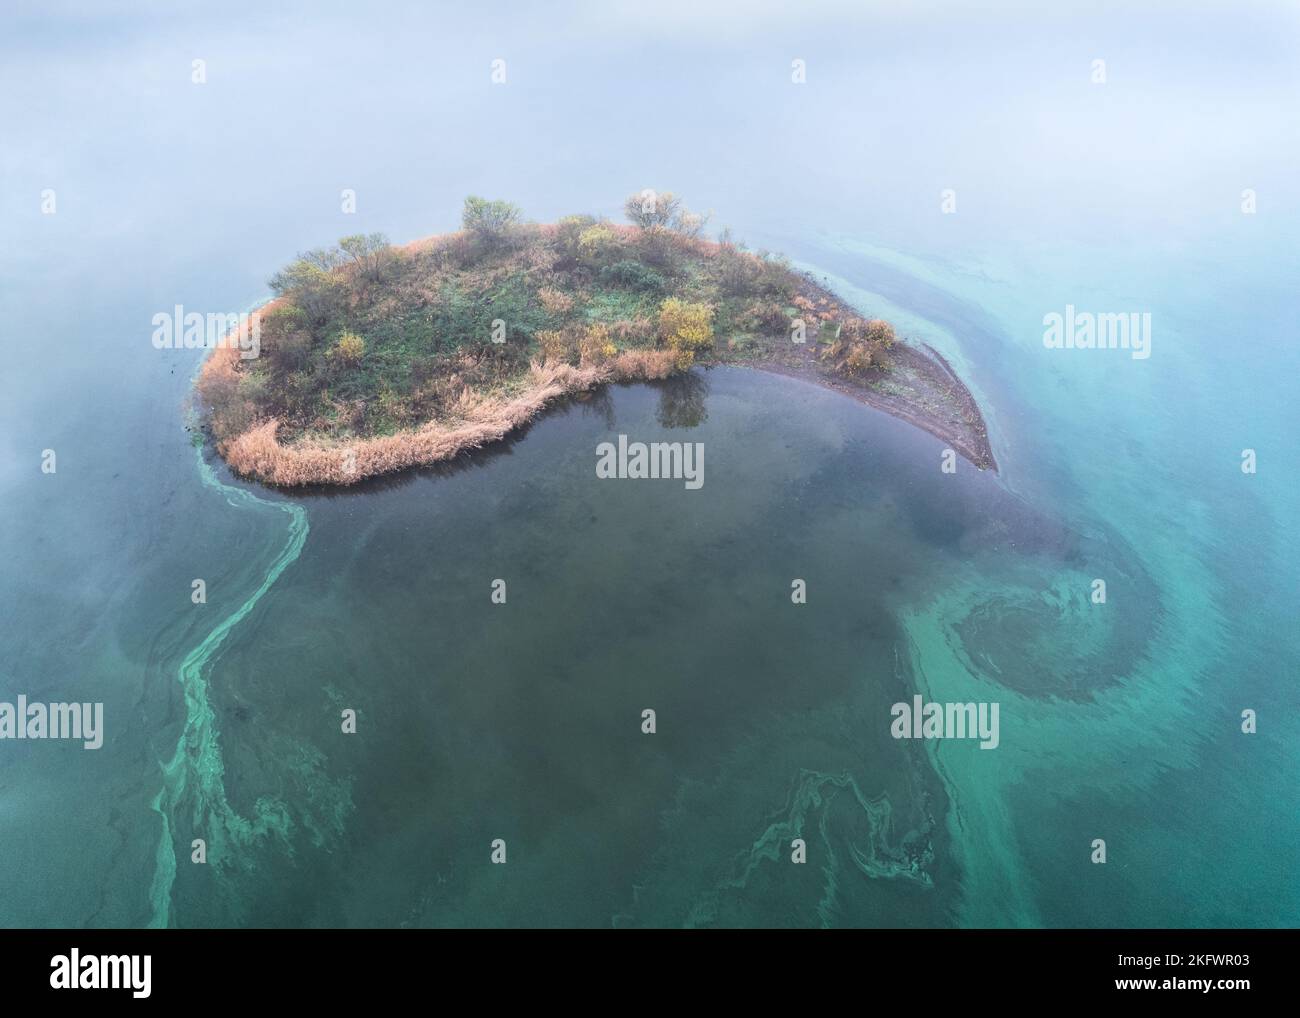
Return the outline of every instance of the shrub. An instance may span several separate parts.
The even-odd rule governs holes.
[[[784,334],[790,329],[791,321],[784,308],[780,303],[769,300],[755,300],[748,305],[744,312],[743,321],[746,327],[766,335]]]
[[[277,296],[286,297],[305,315],[310,325],[318,326],[329,320],[341,307],[346,296],[346,283],[334,271],[342,262],[342,254],[332,249],[319,249],[299,256],[295,261],[272,277],[268,284]]]
[[[305,328],[307,324],[306,317],[302,309],[291,303],[286,302],[261,315],[263,335],[273,337],[279,334],[286,333]]]
[[[578,338],[570,328],[559,330],[540,330],[534,335],[538,342],[543,362],[572,362],[578,355]]]
[[[887,350],[895,344],[895,333],[891,324],[881,319],[864,320],[858,317],[850,317],[843,322],[840,329],[840,337],[851,342],[864,342],[874,350]]]
[[[648,292],[662,292],[666,287],[666,281],[661,274],[639,262],[631,259],[624,259],[600,269],[599,280],[607,286],[617,286],[632,290]]]
[[[349,367],[353,367],[360,363],[365,351],[365,344],[362,338],[351,332],[345,332],[339,339],[332,352],[333,356],[340,362]]]
[[[794,291],[794,277],[788,268],[778,261],[752,254],[736,244],[724,243],[718,249],[715,259],[719,287],[726,293],[750,296],[766,295],[788,300]]]
[[[559,220],[556,227],[554,242],[559,257],[566,263],[571,265],[577,262],[580,256],[579,245],[579,238],[584,231],[598,223],[597,219],[588,215],[570,215]]]
[[[693,239],[700,237],[710,218],[709,214],[702,214],[689,211],[683,208],[675,217],[671,225],[674,230],[683,236]]]
[[[412,380],[418,386],[423,386],[438,376],[442,363],[439,358],[431,356],[420,356],[412,359],[410,367]]]
[[[275,369],[287,372],[295,370],[304,364],[311,349],[311,339],[306,316],[301,309],[292,304],[283,304],[260,316],[262,353]]]
[[[837,328],[836,335],[820,350],[820,358],[831,363],[835,372],[848,377],[859,377],[874,369],[878,371],[888,370],[890,362],[887,352],[895,341],[894,330],[890,324],[880,319],[866,321],[857,317],[846,318]],[[832,328],[829,322],[824,331]]]
[[[669,298],[660,305],[659,318],[660,337],[674,354],[675,363],[680,371],[689,368],[694,361],[696,352],[711,347],[713,339],[712,321],[714,310],[710,304],[688,302],[675,298]]]
[[[874,347],[889,349],[894,345],[896,339],[894,330],[891,324],[881,319],[873,319],[865,323],[864,334],[865,340]]]
[[[619,237],[608,225],[596,224],[583,230],[578,236],[578,250],[580,259],[588,265],[596,266],[606,262],[619,246]]]
[[[765,253],[758,259],[759,269],[756,284],[758,291],[765,295],[787,302],[792,298],[798,287],[798,277],[783,256]]]
[[[621,341],[641,344],[649,343],[655,335],[656,329],[655,323],[647,318],[638,317],[634,319],[622,319],[612,323],[611,328],[614,335]]]
[[[218,442],[224,442],[249,429],[258,419],[257,406],[250,397],[260,394],[259,384],[254,381],[245,382],[249,376],[236,372],[212,372],[203,374],[198,391],[211,409],[211,425],[213,433]]]
[[[584,365],[603,363],[617,354],[618,350],[611,337],[609,328],[603,323],[593,323],[586,328],[579,342],[580,363]]]
[[[863,375],[872,366],[873,360],[871,348],[862,342],[850,346],[847,354],[837,369],[843,374],[854,376]]]
[[[550,315],[556,317],[563,317],[572,311],[574,304],[573,297],[561,291],[543,287],[538,290],[538,298],[544,310]]]
[[[301,367],[307,360],[311,347],[311,335],[303,329],[280,334],[269,344],[264,343],[264,347],[274,368],[286,372],[291,372]]]

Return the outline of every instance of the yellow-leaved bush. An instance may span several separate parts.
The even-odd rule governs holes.
[[[345,332],[339,339],[333,352],[338,359],[347,365],[354,366],[359,363],[364,354],[365,344],[362,338],[351,332]]]
[[[673,353],[676,367],[680,370],[685,370],[693,364],[696,352],[710,348],[713,342],[713,307],[708,303],[688,302],[675,297],[666,299],[661,305],[659,312],[659,335]]]

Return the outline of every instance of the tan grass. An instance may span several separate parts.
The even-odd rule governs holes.
[[[365,478],[453,459],[458,454],[501,440],[558,399],[610,382],[667,378],[674,370],[671,350],[622,351],[605,364],[575,367],[565,363],[532,363],[526,388],[510,395],[480,395],[465,389],[450,421],[431,421],[420,427],[391,435],[351,441],[329,441],[307,438],[287,446],[276,438],[279,421],[265,420],[218,446],[219,450],[235,472],[273,485],[294,486],[313,484],[348,485]],[[216,350],[204,371],[234,370],[216,359]]]

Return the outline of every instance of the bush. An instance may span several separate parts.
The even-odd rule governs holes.
[[[273,367],[277,370],[288,372],[296,371],[306,363],[311,347],[311,335],[303,329],[277,335],[271,343],[263,345]]]
[[[793,297],[797,290],[799,281],[797,275],[783,256],[764,253],[759,260],[759,271],[756,285],[759,291],[765,295],[787,302]]]
[[[744,312],[743,321],[746,327],[765,335],[784,335],[790,330],[791,321],[784,308],[780,303],[769,300],[755,300],[748,305]]]
[[[863,342],[874,349],[887,350],[893,346],[896,338],[894,330],[891,324],[881,319],[874,319],[867,321],[857,317],[845,319],[840,328],[840,337],[851,342]]]
[[[362,338],[351,332],[345,332],[339,339],[332,352],[334,357],[345,366],[354,367],[360,363],[365,351],[365,344]]]
[[[598,220],[588,215],[571,215],[564,217],[558,221],[555,233],[555,246],[560,259],[567,264],[572,265],[580,259],[579,240],[580,236],[584,231],[597,224]]]
[[[246,381],[250,376],[235,372],[214,372],[203,376],[199,387],[200,395],[207,403],[211,411],[211,428],[216,439],[221,442],[231,439],[247,430],[258,420],[258,409],[252,398],[263,391],[257,381]]]
[[[423,386],[437,377],[442,366],[440,359],[432,356],[420,356],[412,359],[410,367],[412,381],[417,386]]]
[[[333,271],[342,264],[343,255],[335,249],[319,249],[301,255],[287,267],[274,275],[268,283],[277,296],[286,297],[305,315],[309,324],[314,327],[325,323],[340,309],[346,297],[346,282]]]
[[[679,370],[686,370],[694,361],[696,352],[712,347],[713,337],[712,321],[714,310],[710,304],[686,302],[676,298],[669,298],[662,303],[659,314],[659,324],[660,336],[674,355],[674,361]]]
[[[622,342],[636,344],[647,344],[653,340],[656,332],[656,323],[650,319],[641,317],[631,319],[621,319],[612,323],[610,327],[613,334]]]
[[[291,303],[284,303],[261,315],[263,335],[271,337],[281,334],[292,332],[307,327],[306,316],[302,310]]]
[[[761,274],[761,264],[756,257],[735,245],[725,244],[719,248],[716,258],[719,288],[725,293],[736,295],[749,295],[758,293]]]
[[[895,341],[895,334],[891,325],[880,318],[866,321],[856,316],[843,320],[837,328],[835,337],[823,346],[819,356],[824,360],[830,362],[837,373],[849,377],[859,377],[874,369],[878,371],[888,370],[892,364],[887,352]],[[829,322],[823,329],[828,330],[832,327]]]
[[[892,348],[895,342],[895,332],[891,324],[881,319],[873,319],[865,323],[864,338],[871,346],[886,349]]]
[[[572,311],[574,304],[573,297],[561,291],[543,287],[537,293],[538,299],[546,313],[551,316],[561,318],[567,315]]]
[[[624,259],[601,268],[599,275],[600,282],[608,286],[616,286],[631,290],[647,292],[662,292],[666,287],[666,281],[661,274],[637,261],[629,259]]]
[[[837,369],[843,374],[854,376],[860,376],[866,373],[872,365],[873,361],[872,351],[866,344],[858,343],[850,347],[846,356]]]
[[[619,237],[608,225],[596,224],[583,230],[578,236],[578,251],[580,259],[590,266],[598,266],[606,262],[619,247]]]
[[[580,364],[600,364],[616,355],[618,351],[612,340],[609,328],[603,323],[594,323],[586,328],[579,342]]]
[[[572,329],[563,329],[559,330],[539,330],[535,335],[544,362],[561,362],[570,363],[577,358],[579,351],[578,338]]]

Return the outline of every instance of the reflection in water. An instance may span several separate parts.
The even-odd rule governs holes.
[[[707,398],[709,391],[709,382],[704,372],[698,369],[654,383],[660,395],[656,419],[663,428],[694,428],[708,419]]]

